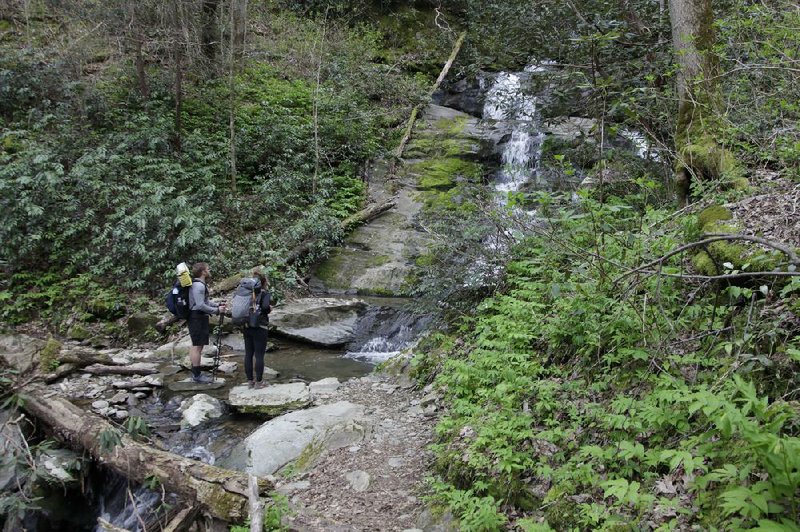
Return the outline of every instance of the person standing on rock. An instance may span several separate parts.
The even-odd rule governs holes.
[[[264,369],[264,359],[267,346],[269,320],[268,315],[271,310],[271,298],[268,281],[260,271],[253,271],[254,280],[258,281],[256,285],[254,306],[258,314],[257,325],[253,326],[246,322],[243,327],[243,332],[245,348],[245,371],[249,387],[259,389],[265,385],[262,381]]]
[[[188,325],[192,346],[189,351],[193,381],[197,383],[209,383],[212,379],[206,375],[201,374],[201,356],[203,347],[209,344],[210,327],[209,316],[213,314],[219,315],[225,312],[225,303],[218,304],[210,301],[207,284],[211,277],[211,270],[206,262],[198,262],[193,265],[192,272],[193,281],[189,293],[189,302],[190,314]]]

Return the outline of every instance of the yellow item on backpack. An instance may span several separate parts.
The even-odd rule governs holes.
[[[189,270],[188,266],[184,263],[179,263],[176,268],[176,274],[179,280],[182,287],[187,287],[192,285],[192,279]]]

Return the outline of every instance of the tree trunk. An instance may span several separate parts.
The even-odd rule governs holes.
[[[246,40],[247,18],[247,0],[231,0],[231,29],[232,49],[236,59],[239,60],[244,56]]]
[[[144,39],[140,37],[136,41],[136,50],[135,61],[139,90],[143,99],[149,99],[150,95],[143,54]]]
[[[219,41],[219,33],[217,16],[218,12],[219,0],[203,0],[202,5],[202,33],[201,37],[202,41],[203,53],[212,62],[215,58]]]
[[[182,64],[183,58],[183,53],[180,43],[176,41],[174,53],[175,55],[175,79],[174,88],[175,106],[174,129],[174,147],[177,152],[181,152],[182,146],[181,134],[182,128],[182,86],[183,68]]]
[[[108,452],[101,449],[99,434],[118,430],[101,417],[83,410],[41,385],[33,384],[22,390],[25,397],[24,409],[48,428],[59,439],[78,451],[86,452],[96,461],[137,483],[157,478],[167,491],[177,493],[189,507],[195,506],[211,517],[229,522],[243,521],[248,515],[249,497],[248,475],[239,472],[220,468],[156,449],[136,441],[126,435],[121,436],[121,443]],[[266,480],[258,479],[260,494],[265,495],[272,487]]]
[[[731,153],[720,146],[715,136],[720,128],[720,97],[717,83],[718,63],[713,50],[715,39],[712,4],[712,0],[669,0],[673,45],[679,67],[677,78],[678,114],[675,140],[678,159],[675,178],[681,204],[688,204],[691,180],[723,180],[731,182],[735,185],[741,184],[743,177],[742,169]]]

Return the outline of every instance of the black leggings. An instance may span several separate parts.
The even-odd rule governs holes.
[[[253,381],[253,358],[255,354],[255,363],[256,381],[261,383],[263,376],[264,364],[264,360],[267,344],[267,330],[261,327],[253,328],[248,327],[244,329],[245,357],[245,370],[248,381]]]

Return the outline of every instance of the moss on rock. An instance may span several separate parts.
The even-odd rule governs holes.
[[[40,367],[43,371],[48,372],[54,371],[60,364],[59,356],[63,344],[52,338],[49,338],[42,350],[40,354]]]
[[[733,213],[728,209],[720,205],[713,205],[700,212],[697,218],[699,227],[701,231],[710,232],[707,228],[711,228],[711,224],[722,221],[733,220]]]

